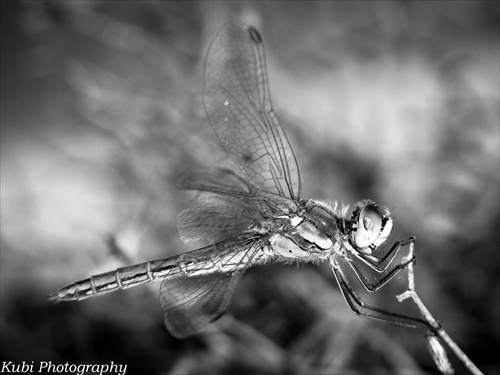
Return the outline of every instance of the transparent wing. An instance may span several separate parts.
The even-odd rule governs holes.
[[[192,335],[219,318],[224,314],[238,283],[245,269],[253,265],[255,255],[261,250],[262,242],[258,240],[244,239],[243,240],[227,241],[208,247],[213,249],[212,255],[206,254],[206,262],[200,260],[199,256],[195,259],[186,258],[182,260],[185,273],[175,278],[167,278],[162,281],[160,291],[160,301],[164,314],[165,325],[174,336],[181,338]],[[220,262],[220,273],[213,269],[212,265]],[[211,263],[208,267],[212,272],[203,272],[207,267],[206,263]]]
[[[202,192],[195,198],[190,207],[180,213],[177,218],[177,227],[180,239],[185,243],[205,239],[210,243],[214,243],[236,235],[258,220],[259,216],[258,212],[242,204],[238,199],[215,194]]]
[[[237,197],[243,199],[243,200],[250,199],[255,195],[251,192],[251,186],[233,171],[225,168],[210,168],[203,171],[189,171],[183,174],[178,180],[176,184],[178,188],[188,190],[198,190],[216,193],[221,195]]]
[[[231,274],[225,273],[224,274],[218,273],[207,275],[188,277],[183,277],[171,280],[164,280],[161,285],[160,294],[161,305],[164,312],[164,318],[165,324],[168,329],[175,337],[182,338],[194,335],[194,334],[222,316],[227,308],[236,287],[243,273],[242,271],[236,271]]]
[[[262,40],[257,30],[251,27],[228,24],[223,27],[208,51],[205,69],[205,79],[204,102],[208,118],[226,150],[231,157],[238,165],[249,180],[259,189],[298,201],[301,195],[300,177],[295,157],[284,132],[273,111],[269,91]]]
[[[296,205],[292,200],[274,194],[270,194],[260,191],[256,191],[249,183],[244,180],[233,171],[225,168],[211,168],[204,171],[190,171],[181,176],[177,182],[177,187],[181,189],[192,190],[196,190],[210,192],[240,200],[242,205],[252,206],[263,212],[273,212],[277,210],[287,210],[294,209]]]
[[[226,168],[212,168],[205,171],[186,172],[176,183],[179,188],[200,191],[199,195],[192,201],[191,206],[180,214],[177,219],[177,226],[180,237],[183,242],[194,240],[205,239],[212,243],[231,237],[246,229],[252,224],[277,214],[297,211],[296,203],[290,199],[262,191],[258,191],[234,171]]]

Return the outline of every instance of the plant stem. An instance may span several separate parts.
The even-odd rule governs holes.
[[[409,298],[410,298],[414,301],[421,313],[423,318],[433,327],[433,331],[430,336],[436,335],[446,343],[455,354],[464,364],[473,375],[484,375],[469,358],[451,338],[442,327],[439,322],[435,319],[419,297],[415,289],[414,264],[412,261],[408,266],[408,290],[405,292],[397,296],[398,301],[401,302]],[[454,372],[444,353],[437,356],[436,351],[431,350],[431,354],[439,369],[445,374],[450,374]],[[404,262],[413,259],[414,247],[414,242],[411,242],[409,246],[409,253],[403,260]],[[437,345],[437,341],[432,341],[428,338],[431,347]]]

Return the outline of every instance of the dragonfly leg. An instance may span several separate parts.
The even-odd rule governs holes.
[[[398,252],[400,248],[408,245],[415,242],[415,237],[411,237],[401,241],[397,241],[387,252],[387,253],[382,256],[377,257],[372,255],[368,255],[360,252],[355,252],[354,254],[371,268],[380,273],[386,270],[391,263],[394,259]]]
[[[350,285],[342,270],[336,261],[332,260],[331,262],[332,269],[343,295],[351,310],[357,315],[394,324],[414,328],[419,328],[434,332],[436,329],[424,320],[411,316],[387,310],[374,306],[368,304],[357,295]]]
[[[366,289],[371,292],[376,291],[383,286],[398,274],[398,273],[407,268],[410,263],[415,263],[415,257],[412,257],[411,259],[397,265],[388,272],[380,279],[373,282],[366,277],[352,260],[347,260],[349,265],[355,273],[358,278]]]

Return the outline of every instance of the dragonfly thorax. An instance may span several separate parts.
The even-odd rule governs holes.
[[[307,257],[310,253],[307,249],[298,244],[291,238],[287,236],[278,234],[273,234],[269,240],[269,245],[274,252],[284,257],[289,258],[298,259]]]
[[[298,216],[288,218],[288,225],[284,226],[282,230],[274,233],[269,239],[269,246],[277,254],[287,258],[300,259],[307,261],[320,258],[325,259],[330,252],[334,251],[334,245],[338,242],[342,233],[338,229],[338,221],[342,219],[332,210],[326,205],[319,204],[315,201],[311,201],[303,202],[303,209]]]

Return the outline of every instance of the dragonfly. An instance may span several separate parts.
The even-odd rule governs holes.
[[[205,240],[208,246],[178,255],[127,266],[75,282],[56,291],[49,298],[55,301],[77,301],[150,282],[160,282],[160,301],[167,329],[177,338],[185,338],[196,334],[223,315],[244,272],[251,267],[276,262],[288,264],[295,262],[328,262],[347,304],[355,314],[414,328],[432,329],[425,320],[367,304],[351,285],[346,273],[349,267],[366,290],[375,292],[414,262],[415,258],[394,261],[399,250],[416,240],[412,237],[377,251],[389,239],[394,223],[389,209],[369,199],[358,201],[348,216],[348,206],[334,201],[303,199],[299,169],[294,153],[272,107],[262,37],[254,27],[229,22],[221,28],[208,50],[205,65],[203,101],[208,119],[234,166],[217,166],[184,174],[177,183],[178,188],[198,191],[188,209],[180,213],[177,225],[180,238],[183,242]],[[359,266],[360,261],[380,275],[376,280],[367,276]]]

